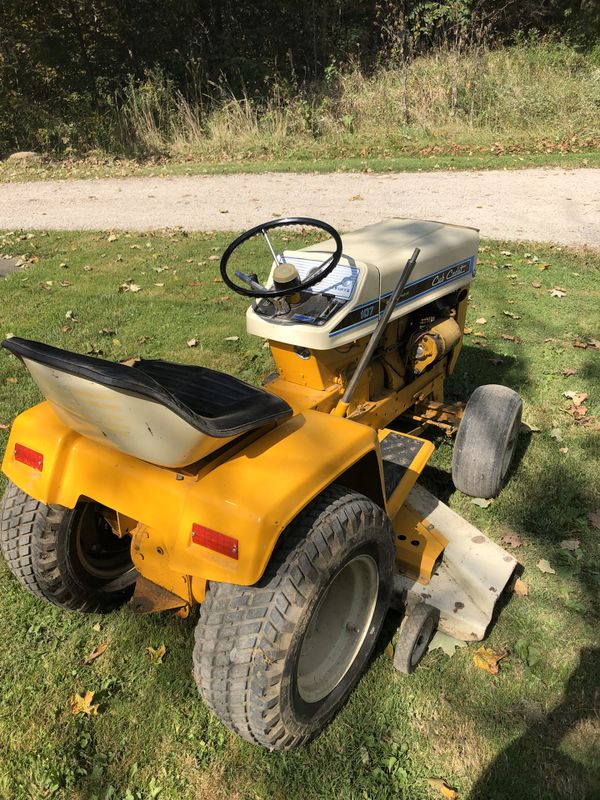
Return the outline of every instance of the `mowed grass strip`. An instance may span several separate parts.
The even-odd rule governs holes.
[[[506,383],[524,396],[525,420],[536,432],[522,433],[515,472],[501,496],[485,510],[453,491],[449,475],[452,447],[442,438],[424,480],[428,487],[496,541],[511,533],[522,542],[513,552],[522,565],[529,596],[509,598],[486,644],[509,652],[495,678],[473,665],[474,644],[457,650],[451,658],[438,649],[428,654],[412,678],[396,675],[383,646],[336,721],[310,746],[289,754],[270,754],[246,744],[228,732],[202,705],[190,674],[194,617],[184,621],[167,614],[136,618],[126,609],[106,617],[80,616],[47,606],[25,593],[0,563],[0,798],[106,799],[191,798],[425,798],[438,796],[426,779],[443,778],[466,798],[594,798],[600,791],[600,732],[597,681],[600,652],[597,599],[600,582],[598,531],[588,514],[600,508],[600,350],[592,343],[600,338],[600,254],[555,247],[485,241],[471,298],[464,348],[447,396],[464,399],[479,383]],[[113,360],[137,356],[208,365],[256,382],[273,367],[262,340],[245,335],[245,301],[227,290],[218,277],[218,259],[230,236],[169,231],[155,234],[61,233],[0,233],[0,252],[26,258],[24,267],[0,282],[0,335],[11,333]],[[0,351],[0,424],[5,425],[41,397],[22,365],[5,350]],[[99,707],[97,717],[72,716],[69,697],[91,690]],[[568,390],[587,393],[585,424],[577,423],[569,412]],[[109,647],[92,665],[84,666],[83,658],[102,642]],[[248,254],[248,272],[265,256],[259,242]],[[166,645],[164,663],[153,663],[145,649]],[[547,559],[557,574],[542,573],[536,565]],[[575,552],[560,547],[567,538],[581,543]],[[1,427],[0,449],[4,449],[9,430]],[[118,291],[123,283],[141,290]]]

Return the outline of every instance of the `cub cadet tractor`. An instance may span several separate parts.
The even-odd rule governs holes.
[[[308,218],[286,218],[259,225],[231,242],[221,260],[221,277],[232,290],[253,299],[247,313],[247,331],[267,340],[277,369],[259,388],[212,369],[154,360],[117,364],[12,336],[2,345],[22,360],[46,399],[15,419],[2,467],[9,480],[0,515],[0,545],[10,570],[27,590],[50,603],[78,611],[105,612],[128,600],[138,613],[171,609],[184,616],[201,603],[193,656],[194,675],[203,699],[226,726],[246,739],[270,749],[291,749],[313,738],[334,716],[365,669],[391,604],[405,610],[395,651],[395,667],[409,674],[420,660],[436,627],[462,640],[483,639],[496,602],[516,567],[515,559],[422,488],[415,485],[435,447],[415,434],[434,424],[456,434],[452,471],[455,487],[472,496],[494,498],[506,481],[518,434],[522,404],[516,392],[501,386],[479,386],[466,405],[444,403],[444,381],[457,363],[478,246],[477,230],[427,221],[394,218],[341,236],[331,225]],[[263,237],[270,250],[262,284],[257,275],[229,269],[231,256],[252,237]],[[268,231],[310,225],[332,237],[301,249],[276,253]]]

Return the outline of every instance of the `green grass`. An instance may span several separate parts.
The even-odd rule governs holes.
[[[440,776],[471,800],[596,799],[600,794],[600,729],[597,685],[600,650],[597,598],[600,583],[598,534],[586,514],[600,507],[599,465],[600,351],[573,347],[573,339],[598,338],[600,254],[557,247],[486,242],[472,293],[465,344],[448,396],[465,398],[478,383],[501,382],[516,388],[524,397],[526,422],[542,430],[521,437],[517,470],[501,496],[485,511],[452,490],[448,472],[452,448],[442,440],[423,479],[442,499],[496,540],[512,529],[524,543],[514,552],[523,566],[529,597],[512,597],[502,610],[486,644],[510,650],[495,678],[473,666],[474,645],[458,650],[451,659],[439,651],[429,653],[411,679],[396,674],[388,657],[381,651],[334,723],[312,745],[289,754],[269,754],[240,741],[219,724],[200,702],[190,673],[194,618],[182,622],[168,614],[134,618],[127,609],[103,618],[62,612],[27,595],[0,565],[0,799],[177,799],[398,798],[436,798],[426,779]],[[109,360],[138,355],[211,365],[256,382],[272,366],[261,341],[244,335],[244,301],[215,282],[218,256],[229,236],[173,232],[108,238],[104,233],[0,234],[0,251],[38,258],[0,283],[0,334],[11,332],[82,352],[99,352]],[[38,398],[37,390],[18,361],[5,351],[0,352],[0,423],[6,424]],[[70,695],[93,689],[100,704],[98,716],[84,719],[69,714]],[[566,390],[587,391],[589,426],[577,425],[567,412]],[[108,651],[91,666],[82,666],[82,658],[101,642],[108,642]],[[163,665],[151,663],[144,649],[164,643],[168,649]],[[135,294],[118,292],[119,285],[131,277],[143,289]],[[561,540],[577,538],[582,544],[573,556],[560,548]],[[558,574],[542,574],[535,564],[547,558]],[[564,287],[566,297],[550,297],[550,288]],[[520,336],[520,344],[503,339],[502,334]],[[567,366],[577,371],[571,378],[561,374]],[[0,430],[3,449],[8,431]],[[68,310],[79,322],[66,321]],[[186,347],[197,336],[198,348]]]
[[[308,152],[291,152],[289,158],[266,158],[250,160],[216,161],[197,161],[170,159],[141,161],[98,158],[47,162],[29,166],[19,166],[7,161],[0,163],[0,182],[24,182],[44,180],[79,179],[106,177],[136,177],[219,174],[232,174],[280,172],[305,173],[358,172],[386,173],[449,170],[520,169],[534,167],[554,167],[567,168],[600,167],[600,150],[585,150],[577,153],[562,152],[542,153],[483,153],[456,155],[449,153],[422,155],[416,152],[396,157],[373,157],[353,156],[332,158]]]

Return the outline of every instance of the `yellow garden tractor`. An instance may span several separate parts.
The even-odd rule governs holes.
[[[223,723],[245,739],[270,749],[291,749],[313,738],[340,708],[366,667],[391,604],[404,610],[395,653],[396,668],[412,673],[437,628],[465,641],[483,639],[496,603],[516,567],[516,560],[416,483],[435,447],[419,434],[433,424],[456,434],[452,471],[455,486],[470,496],[496,497],[507,478],[519,431],[522,401],[514,391],[502,386],[479,386],[465,405],[444,402],[444,382],[455,366],[461,348],[469,288],[474,276],[479,234],[474,229],[421,220],[391,219],[342,236],[328,224],[308,218],[286,218],[258,225],[233,241],[221,258],[221,277],[232,290],[250,298],[246,330],[267,340],[276,367],[259,388],[216,370],[150,359],[118,364],[13,336],[2,344],[23,362],[46,399],[14,420],[2,467],[9,480],[0,512],[0,545],[8,567],[25,588],[43,600],[72,610],[105,612],[127,601],[138,612],[173,610],[183,617],[201,603],[193,656],[194,675],[202,697]],[[257,236],[268,246],[262,280],[254,271],[232,269],[232,257],[244,264],[242,244]],[[269,232],[290,233],[295,226],[319,231],[319,240],[300,249],[278,251]]]

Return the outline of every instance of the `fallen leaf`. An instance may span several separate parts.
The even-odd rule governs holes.
[[[600,530],[600,509],[597,509],[596,511],[588,513],[588,518],[592,525],[593,526]]]
[[[501,338],[505,340],[514,342],[515,343],[520,345],[521,341],[520,337],[513,335],[502,333]]]
[[[574,405],[578,406],[583,404],[588,397],[587,393],[572,391],[571,390],[563,392],[563,396],[567,398],[572,400]]]
[[[524,596],[528,596],[529,592],[529,587],[524,581],[519,578],[517,578],[514,583],[513,588],[513,593],[517,595],[522,597]]]
[[[559,428],[553,428],[550,432],[550,437],[554,439],[559,442],[562,441],[562,436],[561,432]]]
[[[477,331],[472,334],[476,337],[481,338],[487,338],[485,333],[484,335],[484,333],[480,331]]]
[[[83,663],[85,665],[90,665],[106,651],[108,647],[108,643],[102,643],[94,648],[94,650],[84,658]]]
[[[149,337],[145,335],[143,335],[139,337],[138,341],[141,345],[142,344],[146,343],[149,339]]]
[[[229,337],[225,337],[224,341],[232,342],[236,342],[239,341],[239,336],[227,336]]]
[[[538,268],[540,271],[544,271],[550,269],[550,264],[539,264]]]
[[[72,696],[70,700],[70,710],[73,715],[84,714],[89,716],[98,714],[98,704],[93,705],[91,701],[92,701],[95,693],[92,691],[87,691],[83,697],[77,693]]]
[[[542,284],[539,282],[535,281],[531,283],[532,287],[538,289],[542,287]]]
[[[391,660],[393,660],[394,656],[394,646],[390,641],[386,647],[384,651],[384,655]]]
[[[15,377],[8,377],[7,379],[6,377],[6,382],[9,383],[14,384],[18,383],[18,379]]]
[[[559,452],[563,454],[569,453],[568,452],[568,447],[561,447],[560,449],[559,447]]]
[[[511,547],[516,548],[520,547],[523,543],[517,533],[513,531],[510,531],[502,536],[501,541]]]
[[[577,421],[581,420],[587,413],[587,409],[585,406],[572,404],[566,411]]]
[[[580,545],[580,541],[577,539],[570,539],[568,540],[564,540],[560,542],[560,548],[566,550],[571,551],[575,551],[579,549]]]
[[[97,632],[98,632],[101,630],[101,626],[99,622],[96,622],[92,627],[93,630]]]
[[[495,651],[491,648],[482,645],[473,653],[473,662],[477,668],[483,669],[493,676],[499,673],[499,661],[508,655],[506,650],[499,651]]]
[[[119,237],[118,236],[114,234],[110,234],[107,238],[109,242],[113,242],[118,240]]]
[[[212,255],[208,257],[209,262],[210,261],[215,261],[219,260],[219,257],[215,255]]]
[[[541,559],[536,565],[542,573],[552,574],[556,574],[556,571],[552,567],[549,562],[545,559]]]
[[[476,319],[475,323],[481,325],[486,324],[487,320],[485,319],[487,318],[481,317],[477,319]]]
[[[70,321],[74,322],[78,322],[79,321],[75,318],[73,310],[68,310],[65,315],[65,318]]]
[[[463,333],[466,335],[468,335],[472,333],[473,332],[473,328],[471,327],[466,327],[463,329]]]
[[[0,424],[0,430],[5,430],[9,429],[10,425],[9,424],[1,423]]]
[[[121,360],[119,363],[130,367],[139,362],[141,359],[137,357],[132,357]]]
[[[541,432],[541,428],[533,424],[528,423],[523,421],[520,426],[520,432],[525,433],[534,433]]]
[[[521,317],[513,312],[505,310],[502,313],[506,316],[516,320],[521,319]]]
[[[587,349],[588,346],[586,342],[582,341],[579,337],[576,337],[573,341],[573,347],[583,349]]]
[[[566,296],[566,291],[565,291],[559,287],[550,290],[549,293],[551,297],[555,297],[560,298]]]
[[[453,637],[438,630],[437,630],[429,644],[428,649],[430,651],[438,649],[443,651],[446,654],[451,657],[454,655],[456,649],[466,647],[466,642],[458,640]]]
[[[600,350],[600,341],[595,339],[589,339],[587,343],[588,343],[589,346],[594,348]]]
[[[479,507],[483,509],[488,508],[492,503],[494,499],[478,498],[472,498],[472,502]]]
[[[92,266],[88,265],[84,265],[83,269],[85,270],[83,271],[89,272],[93,271],[93,270]]]
[[[357,195],[353,195],[350,199],[352,201],[359,201],[364,199],[362,195],[360,194],[355,194]]]
[[[450,787],[444,779],[439,779],[429,778],[427,781],[430,786],[438,791],[441,795],[449,800],[456,800],[459,796],[458,792]]]
[[[220,208],[218,213],[225,214],[229,213],[229,210],[225,208]]]
[[[501,252],[500,250],[500,254],[504,256],[509,257],[512,255],[511,251],[506,250],[502,250]]]
[[[577,370],[573,368],[566,368],[566,369],[562,371],[562,375],[566,377],[570,377],[576,374]]]
[[[193,338],[187,341],[187,346],[190,348],[196,347],[198,345],[198,341],[197,338]]]
[[[141,291],[141,287],[134,283],[132,279],[128,279],[128,280],[121,284],[117,290],[121,293],[127,292],[136,293]]]
[[[116,331],[107,328],[103,328],[99,330],[99,334],[103,336],[111,336],[115,335]]]
[[[157,649],[153,648],[149,646],[145,649],[150,658],[153,663],[163,663],[163,660],[166,653],[166,646],[162,643]]]

